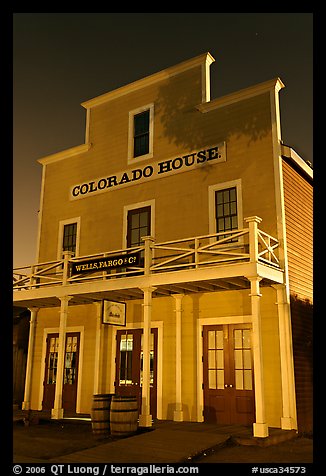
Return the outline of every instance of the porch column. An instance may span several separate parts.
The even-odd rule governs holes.
[[[141,401],[141,413],[139,416],[139,426],[144,427],[152,427],[152,416],[150,413],[150,336],[151,324],[152,302],[152,293],[157,288],[151,287],[142,289],[144,296],[143,313],[144,317],[143,332],[143,367],[142,378]]]
[[[251,216],[253,217],[248,217],[243,220],[248,223],[249,231],[249,250],[250,262],[252,262],[256,263],[258,260],[258,255],[259,251],[258,244],[258,226],[261,222],[262,220],[261,218],[256,216]]]
[[[262,344],[261,317],[260,301],[261,297],[259,283],[262,278],[256,276],[254,277],[248,277],[251,285],[251,295],[250,293],[251,301],[252,318],[253,338],[253,349],[254,371],[255,393],[256,421],[253,425],[253,437],[268,437],[268,427],[266,423],[264,389],[264,374]]]
[[[101,374],[101,368],[100,361],[102,353],[101,351],[102,339],[102,331],[103,327],[102,322],[102,302],[95,302],[96,310],[96,330],[95,353],[94,377],[94,391],[93,389],[94,394],[100,394],[101,380],[100,376]]]
[[[32,375],[33,362],[34,352],[34,348],[35,334],[37,319],[37,314],[40,308],[31,307],[29,310],[31,314],[29,324],[30,324],[29,329],[29,335],[28,350],[26,368],[24,399],[22,403],[22,410],[30,410],[31,389]]]
[[[285,430],[297,429],[296,420],[295,389],[292,338],[290,315],[290,305],[287,298],[286,287],[282,284],[276,284],[272,286],[276,289],[277,295],[277,300],[279,324],[280,355],[281,367],[282,391],[282,407],[281,428]]]
[[[58,354],[57,369],[55,391],[54,408],[52,409],[51,416],[52,419],[59,419],[63,418],[62,397],[63,387],[64,367],[65,345],[65,339],[66,329],[68,310],[68,303],[72,296],[65,296],[60,298],[61,303],[60,314],[59,336],[58,343]]]
[[[182,306],[182,302],[183,294],[177,294],[173,296],[175,300],[176,326],[176,405],[173,418],[174,421],[183,421],[182,400],[182,377],[181,366],[182,362],[181,343],[181,328]]]

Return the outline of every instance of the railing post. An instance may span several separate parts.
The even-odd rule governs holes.
[[[199,266],[199,256],[198,249],[200,245],[198,237],[195,237],[195,253],[194,257],[195,261],[195,268],[198,268]]]
[[[145,250],[144,251],[144,274],[148,276],[150,274],[150,270],[152,263],[152,244],[156,240],[151,236],[146,236],[142,237],[142,241],[144,241]]]
[[[67,285],[67,282],[70,277],[70,274],[69,261],[74,254],[73,252],[69,251],[64,251],[63,254],[63,281],[62,283],[64,286]]]
[[[256,216],[251,216],[253,217],[248,217],[244,219],[248,224],[249,226],[249,252],[250,262],[257,262],[258,260],[259,249],[258,248],[258,224],[261,223],[262,219],[260,217]]]
[[[36,281],[34,276],[35,270],[35,266],[33,266],[35,265],[31,266],[31,273],[30,280],[29,284],[31,288],[33,287]]]

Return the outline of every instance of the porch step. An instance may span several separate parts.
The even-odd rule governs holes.
[[[266,447],[278,444],[285,441],[296,438],[298,434],[296,430],[284,430],[277,428],[269,428],[269,436],[265,438],[257,437],[250,435],[242,434],[236,435],[232,435],[231,438],[232,442],[240,445],[255,446]]]
[[[40,420],[47,421],[55,422],[74,423],[88,423],[91,421],[90,414],[78,414],[70,412],[66,412],[63,419],[57,420],[51,419],[51,410],[26,410],[18,409],[14,408],[13,415],[13,422],[23,421],[25,425],[35,424],[39,424]]]

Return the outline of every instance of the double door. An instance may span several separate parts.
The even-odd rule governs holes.
[[[255,413],[254,400],[254,382],[251,337],[251,324],[203,326],[203,360],[204,420],[208,422],[226,424],[238,424],[249,425],[254,422]]]
[[[136,396],[138,401],[139,413],[141,409],[141,395],[143,379],[143,329],[126,329],[117,331],[116,362],[115,393],[121,395]],[[153,418],[156,418],[157,408],[157,344],[158,334],[157,329],[151,329],[150,340],[150,411]]]
[[[80,333],[67,333],[65,340],[64,372],[63,376],[62,405],[63,409],[68,411],[75,412],[76,408],[78,373],[79,350],[80,340]],[[47,338],[47,344],[45,365],[44,386],[42,408],[45,410],[50,410],[54,407],[54,403],[57,375],[59,333],[54,334],[49,334]]]

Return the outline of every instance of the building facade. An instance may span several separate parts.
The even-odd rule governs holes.
[[[279,92],[284,86],[279,78],[216,99],[210,100],[210,66],[214,59],[207,53],[85,102],[86,118],[85,144],[39,159],[43,168],[38,241],[38,262],[31,267],[14,270],[14,305],[30,308],[31,316],[24,402],[24,409],[51,410],[53,418],[62,418],[65,412],[90,413],[94,394],[114,393],[136,395],[139,403],[139,425],[149,427],[155,419],[253,425],[253,436],[267,437],[270,428],[298,429],[296,377],[310,372],[299,363],[296,376],[290,299],[312,305],[312,170],[292,149],[281,142]],[[311,325],[312,317],[308,311],[307,324]],[[301,307],[296,320],[301,323]]]

